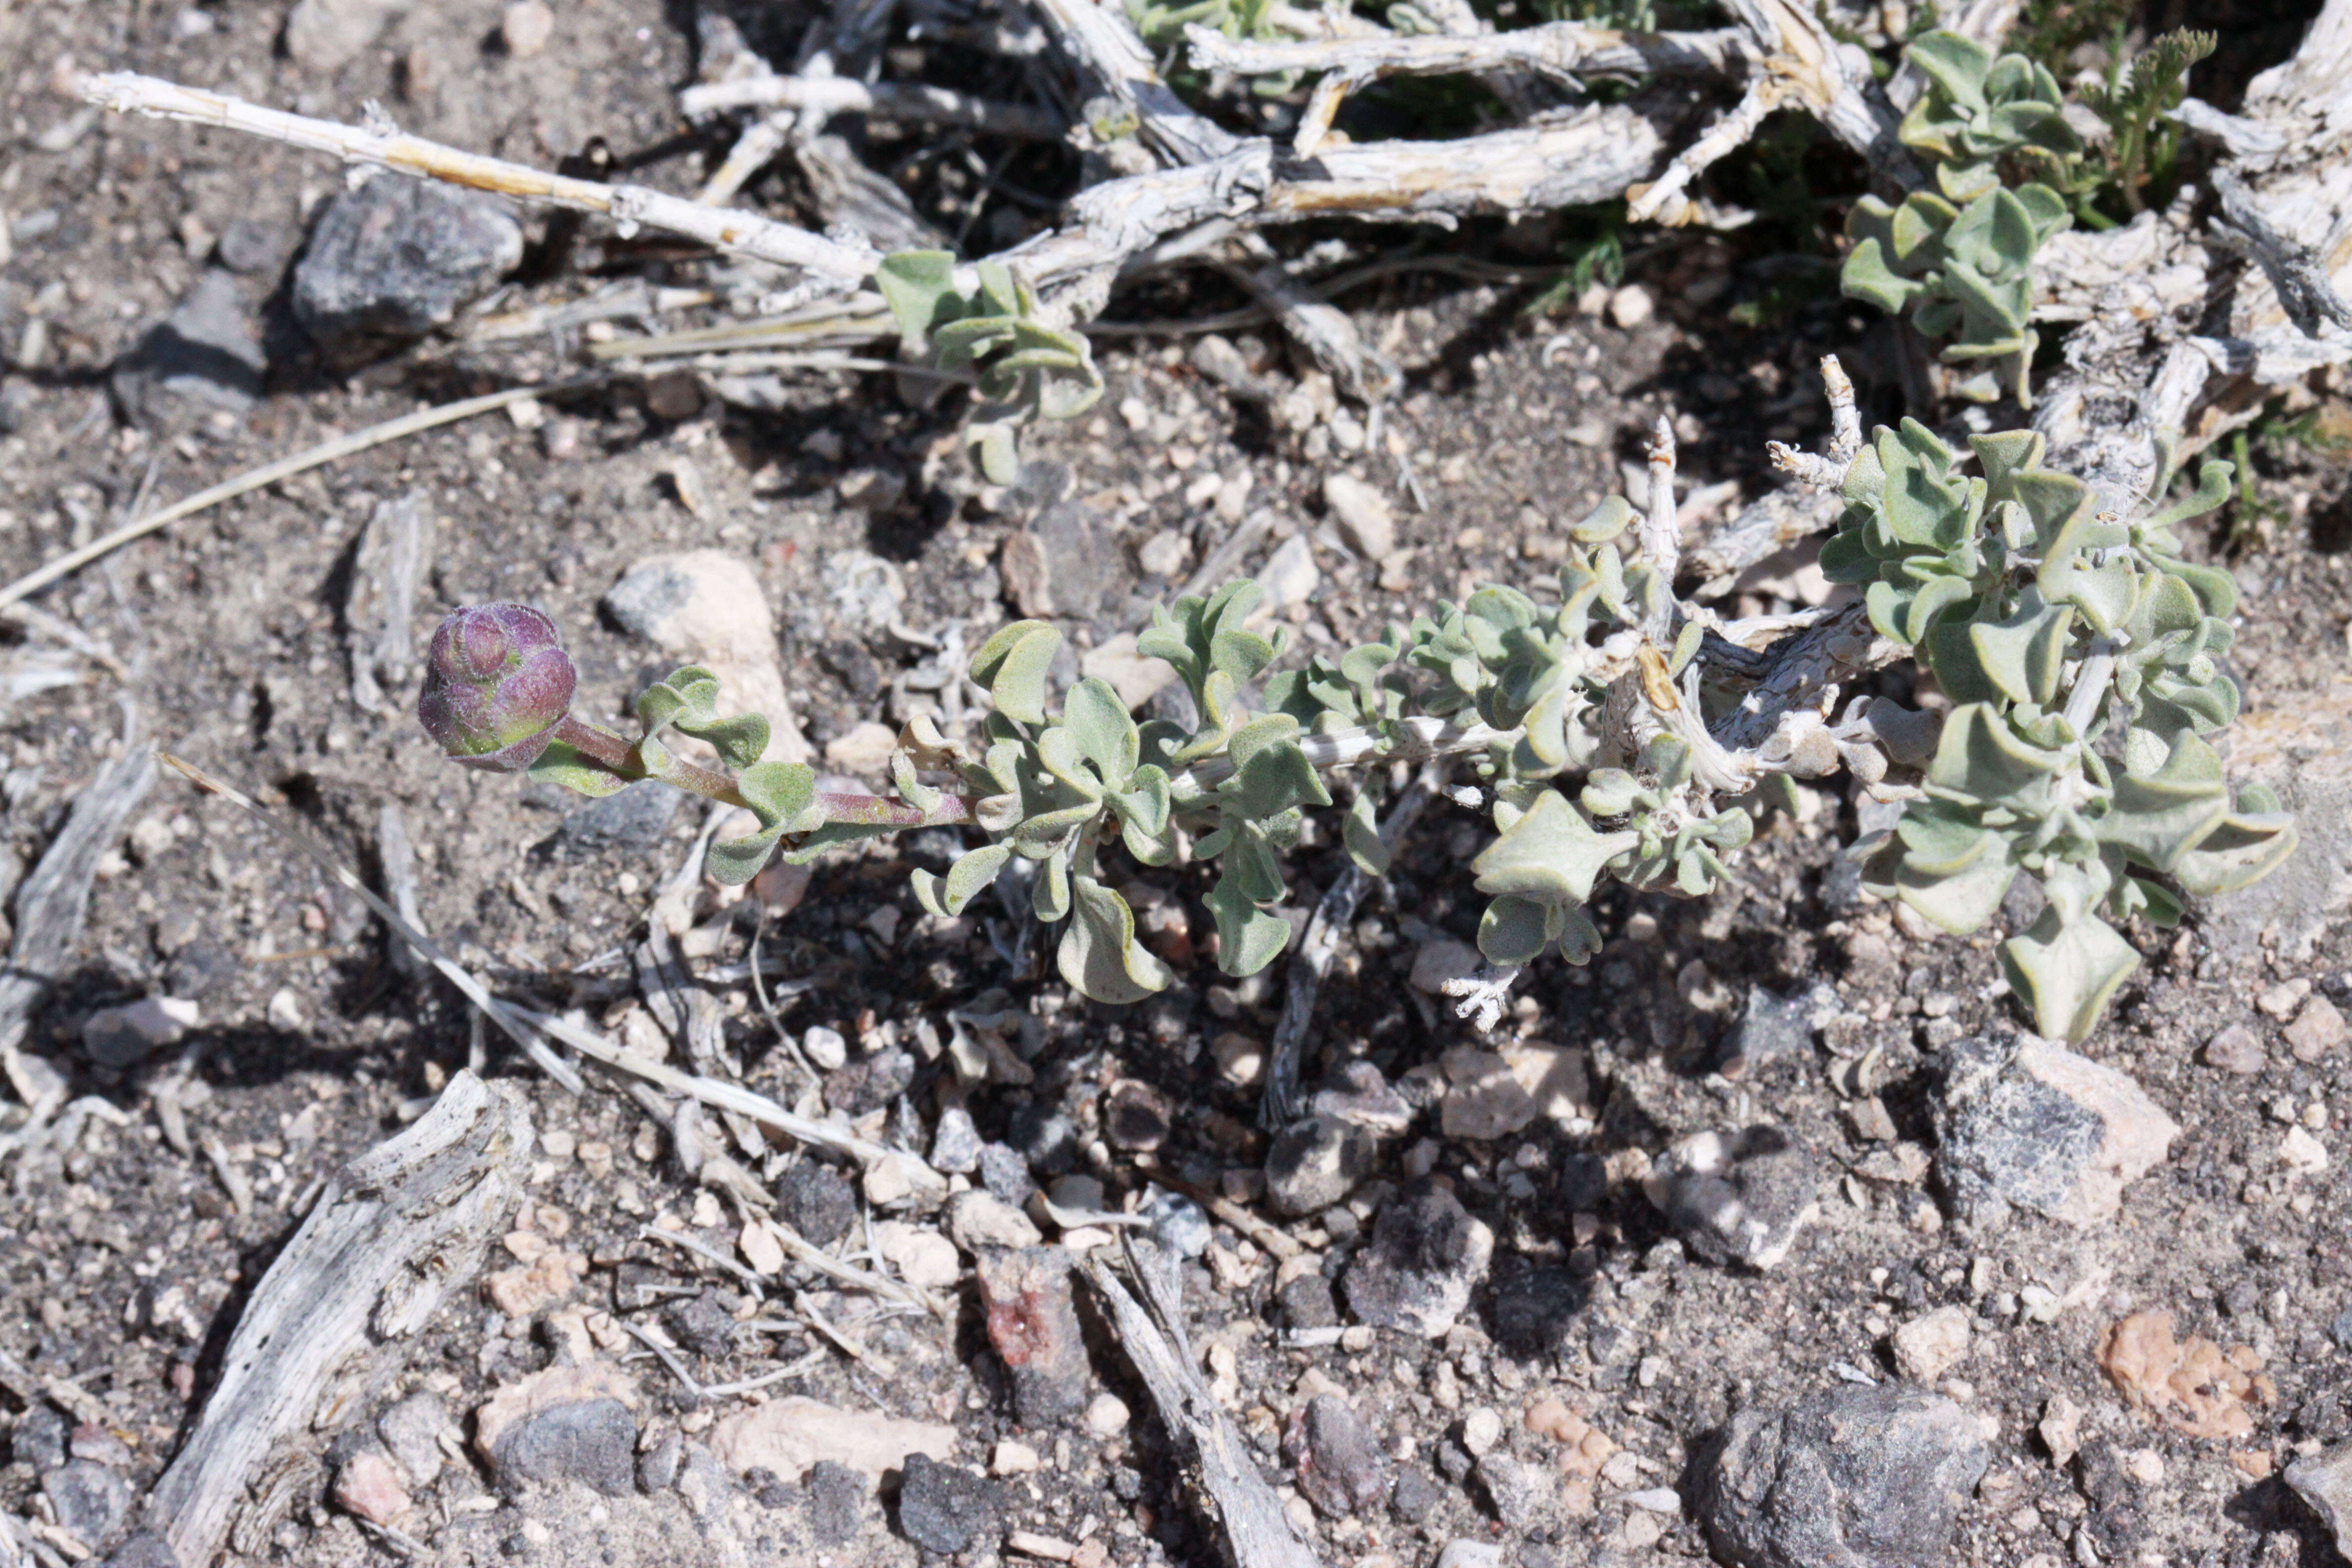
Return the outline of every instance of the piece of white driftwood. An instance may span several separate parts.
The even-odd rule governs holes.
[[[1294,1531],[1254,1454],[1202,1377],[1183,1328],[1181,1270],[1152,1245],[1130,1235],[1126,1240],[1130,1273],[1142,1300],[1129,1290],[1101,1247],[1087,1255],[1086,1273],[1105,1303],[1122,1346],[1142,1380],[1178,1453],[1194,1461],[1234,1568],[1324,1568],[1318,1556]]]
[[[182,1568],[209,1568],[247,1498],[266,1508],[265,1481],[307,1454],[308,1434],[331,1431],[355,1415],[396,1342],[422,1327],[450,1294],[472,1278],[491,1238],[505,1230],[521,1191],[534,1142],[529,1117],[513,1091],[461,1070],[424,1118],[389,1142],[346,1164],[255,1289],[228,1343],[220,1377],[187,1441],[146,1502],[147,1520],[169,1540]]]
[[[871,274],[881,257],[870,247],[835,240],[742,210],[712,207],[643,186],[573,178],[396,133],[388,134],[255,105],[228,96],[131,73],[106,73],[76,77],[74,89],[83,100],[119,112],[139,113],[232,130],[410,175],[430,177],[515,198],[606,215],[629,230],[641,224],[682,235],[719,248],[800,268],[840,283],[856,283]]]
[[[846,78],[776,75],[693,86],[680,93],[680,109],[692,119],[742,107],[786,108],[805,112],[820,121],[843,113],[860,113],[913,122],[961,126],[1027,140],[1057,141],[1068,126],[1059,116],[1032,105],[982,99],[942,88],[909,82],[864,82]]]

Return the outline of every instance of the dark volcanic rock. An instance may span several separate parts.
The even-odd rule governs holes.
[[[454,320],[460,309],[485,294],[522,258],[523,233],[509,209],[496,198],[431,182],[380,174],[334,196],[312,230],[306,252],[295,268],[291,300],[296,318],[331,363],[350,366],[399,349]]]
[[[826,1164],[806,1158],[788,1168],[777,1181],[778,1215],[809,1242],[827,1247],[845,1235],[857,1217],[856,1196],[848,1180]]]
[[[660,841],[684,796],[680,791],[659,781],[648,779],[628,784],[614,794],[570,811],[558,830],[557,842],[565,850],[583,856],[596,856],[617,850],[646,848]]]
[[[1696,1510],[1723,1559],[1751,1568],[1930,1568],[1944,1559],[1958,1511],[1988,1466],[1990,1457],[1972,1416],[1948,1400],[1913,1389],[1848,1386],[1780,1411],[1747,1411],[1735,1417],[1712,1454],[1701,1456]]]
[[[567,1402],[526,1415],[500,1433],[491,1452],[499,1480],[506,1488],[574,1479],[609,1496],[625,1496],[635,1489],[636,1422],[627,1406],[615,1398],[601,1397]]]
[[[948,1555],[960,1552],[993,1533],[995,1506],[994,1490],[984,1479],[957,1466],[941,1464],[919,1452],[906,1457],[898,1501],[898,1521],[901,1532],[918,1546]]]
[[[2030,1035],[2002,1042],[1973,1037],[1956,1040],[1940,1055],[1931,1100],[1937,1137],[1937,1173],[1963,1223],[2003,1224],[2014,1205],[2082,1228],[2111,1218],[2120,1207],[2123,1186],[2162,1161],[2180,1130],[2127,1075]]]
[[[832,1460],[820,1460],[810,1468],[804,1487],[811,1531],[818,1546],[834,1546],[848,1542],[858,1533],[864,1523],[867,1485],[861,1471]]]
[[[129,1512],[131,1498],[127,1481],[112,1468],[88,1460],[75,1459],[43,1475],[41,1489],[54,1509],[58,1523],[85,1543],[100,1547],[111,1538]]]
[[[217,410],[243,413],[261,395],[267,360],[236,279],[225,270],[208,269],[200,274],[176,307],[113,366],[110,384],[119,403],[134,422],[150,426]]]
[[[1737,1262],[1767,1270],[1786,1258],[1800,1230],[1817,1212],[1818,1171],[1812,1156],[1793,1136],[1778,1127],[1757,1124],[1734,1134],[1703,1133],[1681,1141],[1657,1162],[1644,1189],[1697,1256],[1712,1263]]]

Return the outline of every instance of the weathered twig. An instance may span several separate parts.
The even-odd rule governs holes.
[[[207,508],[315,468],[410,435],[503,407],[528,397],[540,397],[603,383],[606,376],[599,373],[546,385],[522,386],[427,408],[332,439],[215,485],[117,529],[0,588],[0,606],[15,604],[64,576],[131,542]]]
[[[868,247],[843,243],[748,212],[713,207],[638,185],[600,184],[467,153],[404,134],[387,134],[257,106],[226,96],[131,73],[80,76],[74,84],[79,96],[115,111],[141,113],[234,130],[341,158],[513,197],[609,216],[627,232],[641,223],[685,236],[715,247],[798,268],[844,284],[855,284],[870,274],[880,257]]]
[[[1104,96],[1136,116],[1142,141],[1161,162],[1174,165],[1191,165],[1223,158],[1243,144],[1234,134],[1184,104],[1162,80],[1149,51],[1121,7],[1094,4],[1094,0],[1036,0],[1029,8],[1042,20],[1059,47],[1088,82],[1086,97]]]
[[[533,1144],[532,1128],[519,1100],[461,1070],[425,1116],[394,1140],[351,1161],[264,1276],[229,1342],[221,1376],[191,1436],[147,1502],[148,1519],[169,1540],[181,1568],[209,1568],[251,1481],[272,1452],[313,1427],[334,1425],[340,1404],[365,1394],[373,1350],[417,1331],[477,1269],[486,1243],[503,1228],[520,1195]]]
[[[2212,182],[2229,222],[2270,281],[2287,317],[2306,338],[2321,338],[2323,324],[2352,330],[2352,310],[2332,284],[2326,259],[2318,249],[2284,233],[2265,216],[2250,187],[2228,167],[2215,170]]]
[[[1286,1126],[1299,1114],[1300,1059],[1321,981],[1328,972],[1340,937],[1375,880],[1350,860],[1319,901],[1289,965],[1284,1007],[1271,1044],[1259,1111],[1260,1127],[1275,1131]],[[1393,804],[1378,829],[1381,843],[1391,847],[1402,839],[1433,795],[1439,775],[1436,763],[1431,763]]]
[[[302,853],[336,882],[360,899],[395,934],[412,945],[470,1002],[511,1037],[544,1072],[575,1095],[585,1090],[577,1070],[554,1054],[542,1036],[510,1007],[495,997],[477,979],[364,883],[348,866],[251,797],[179,758],[164,752],[161,759],[204,790],[239,805],[276,836]]]
[[[1307,351],[1318,365],[1327,372],[1343,395],[1363,403],[1380,403],[1394,394],[1402,378],[1395,363],[1365,341],[1349,317],[1302,282],[1259,235],[1244,235],[1237,243],[1253,260],[1226,268],[1227,275],[1269,310]]]
[[[1648,78],[1739,73],[1756,63],[1755,50],[1743,28],[1656,34],[1622,32],[1562,22],[1499,33],[1397,36],[1293,42],[1238,39],[1195,23],[1186,27],[1186,44],[1195,68],[1244,76],[1269,75],[1299,70],[1326,72],[1299,122],[1293,143],[1298,157],[1311,156],[1321,144],[1346,93],[1385,76],[1533,71],[1575,86],[1586,78],[1606,76]]]
[[[1102,1297],[1128,1356],[1141,1377],[1173,1445],[1199,1466],[1201,1483],[1213,1501],[1234,1568],[1323,1568],[1316,1553],[1295,1534],[1279,1500],[1258,1469],[1250,1448],[1202,1380],[1184,1333],[1181,1298],[1181,1276],[1150,1243],[1129,1236],[1126,1241],[1129,1270],[1144,1300],[1130,1294],[1100,1248],[1087,1257],[1087,1277]]]
[[[424,492],[415,490],[378,504],[366,526],[354,564],[352,592],[347,617],[351,627],[352,697],[365,712],[383,712],[385,686],[402,687],[408,678],[414,653],[412,626],[418,588],[430,563],[434,532],[425,515]]]
[[[688,87],[680,96],[681,110],[691,118],[742,107],[790,108],[821,121],[843,113],[860,113],[915,122],[953,125],[1027,140],[1056,141],[1067,131],[1066,121],[1049,111],[1032,105],[984,99],[925,84],[887,81],[866,83],[844,77],[775,76]]]
[[[34,1011],[80,937],[99,859],[118,843],[131,815],[145,797],[157,777],[153,748],[137,741],[135,712],[127,700],[123,754],[105,766],[76,797],[64,826],[16,893],[16,931],[5,972],[0,970],[0,1060],[7,1060],[12,1079],[18,1075],[14,1058],[24,1042]],[[29,1120],[26,1127],[0,1139],[0,1153],[28,1135],[36,1124]]]

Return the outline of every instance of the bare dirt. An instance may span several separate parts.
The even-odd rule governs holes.
[[[2346,1386],[2352,1047],[2297,1061],[2264,994],[2289,982],[2352,1006],[2352,944],[2338,919],[2309,952],[2218,951],[2209,924],[2131,933],[2147,960],[2086,1053],[2132,1074],[2186,1131],[2110,1223],[2079,1234],[2031,1215],[1968,1234],[1900,1151],[1928,1146],[1926,1054],[1960,1034],[2015,1027],[1989,933],[1925,939],[1835,880],[1855,807],[1823,795],[1768,822],[1732,892],[1702,906],[1613,893],[1596,910],[1609,944],[1589,968],[1534,972],[1500,1034],[1588,1052],[1591,1103],[1493,1143],[1441,1139],[1434,1110],[1391,1142],[1353,1205],[1286,1226],[1334,1274],[1411,1158],[1494,1228],[1497,1258],[1461,1326],[1437,1342],[1386,1331],[1309,1349],[1285,1344],[1272,1257],[1225,1226],[1192,1275],[1193,1333],[1271,1476],[1290,1409],[1335,1387],[1438,1494],[1417,1523],[1381,1508],[1315,1530],[1328,1562],[1428,1563],[1454,1538],[1494,1542],[1522,1564],[1706,1557],[1691,1515],[1626,1508],[1623,1492],[1680,1484],[1694,1447],[1738,1410],[1894,1371],[1888,1334],[1946,1304],[1966,1310],[1970,1348],[1942,1386],[1981,1421],[1994,1456],[1951,1548],[1965,1563],[2326,1562],[2325,1532],[2271,1472],[2352,1432]],[[572,446],[495,415],[388,447],[228,503],[122,551],[39,598],[122,661],[8,705],[0,850],[31,865],[79,791],[133,731],[267,797],[373,877],[378,807],[398,801],[417,843],[424,923],[518,994],[606,1014],[635,989],[620,955],[700,822],[684,806],[644,845],[584,853],[558,835],[572,802],[442,762],[400,710],[372,716],[352,703],[344,614],[356,534],[381,500],[422,490],[436,535],[418,635],[458,603],[528,599],[563,626],[583,669],[583,711],[616,716],[657,663],[599,617],[598,598],[635,560],[708,545],[747,557],[776,614],[799,713],[819,749],[887,711],[888,682],[923,650],[846,622],[825,566],[866,552],[895,563],[909,627],[980,636],[1011,615],[998,563],[1022,509],[971,479],[950,417],[907,408],[883,376],[790,376],[782,410],[674,405],[637,378],[548,399]],[[322,1178],[387,1135],[469,1057],[468,1009],[394,965],[382,929],[243,816],[166,774],[97,880],[86,934],[27,1045],[110,1110],[0,1168],[0,1350],[100,1402],[134,1492],[152,1485],[200,1407],[240,1308]],[[346,120],[375,98],[422,135],[549,166],[595,136],[652,159],[634,177],[687,191],[714,147],[683,142],[672,91],[692,68],[681,7],[599,1],[560,8],[551,47],[526,60],[488,46],[498,8],[426,0],[338,73],[305,74],[279,53],[280,6],[83,3],[0,11],[0,220],[17,235],[0,275],[0,350],[42,322],[39,363],[0,376],[0,574],[25,572],[126,514],[146,479],[164,498],[420,405],[565,368],[548,346],[490,352],[442,341],[338,383],[289,363],[251,412],[142,426],[120,419],[105,374],[240,221],[289,258],[340,171],[284,150],[183,127],[92,120],[47,89],[52,62],[141,69]],[[1325,406],[1304,432],[1195,372],[1183,337],[1100,340],[1110,389],[1093,415],[1034,440],[1087,508],[1101,608],[1070,626],[1080,649],[1135,628],[1168,585],[1138,555],[1165,531],[1196,562],[1252,511],[1277,520],[1246,565],[1304,536],[1320,582],[1292,615],[1303,649],[1332,648],[1468,582],[1535,580],[1661,413],[1675,421],[1692,482],[1761,484],[1760,442],[1820,434],[1813,359],[1833,348],[1872,380],[1860,313],[1827,305],[1756,331],[1724,327],[1722,302],[1761,286],[1701,246],[1671,246],[1635,268],[1659,307],[1641,326],[1521,314],[1530,289],[1407,273],[1352,299],[1360,326],[1404,366],[1409,386],[1376,430]],[[1280,973],[1236,986],[1198,961],[1162,999],[1124,1013],[1071,1000],[1045,965],[1013,966],[980,923],[925,924],[904,875],[950,847],[936,837],[834,858],[763,942],[804,978],[785,1025],[833,1026],[863,1054],[914,1044],[993,989],[1044,1023],[1032,1087],[982,1090],[971,1111],[992,1139],[1024,1101],[1064,1108],[1112,1202],[1170,1172],[1251,1202],[1266,1141],[1212,1044],[1272,1034]],[[877,1315],[853,1294],[833,1298],[891,1374],[831,1354],[763,1393],[954,1424],[968,1465],[1017,1436],[1045,1465],[1002,1482],[1006,1527],[1104,1544],[1116,1563],[1216,1562],[1216,1538],[1113,1341],[1090,1329],[1096,1378],[1135,1411],[1123,1431],[1019,1431],[965,1271],[956,1321]],[[447,1468],[404,1526],[434,1562],[913,1563],[924,1555],[875,1499],[847,1542],[820,1547],[803,1490],[741,1491],[701,1521],[676,1493],[608,1500],[562,1489],[502,1497],[471,1458]],[[2263,517],[2229,512],[2200,545],[2229,558],[2247,590],[2234,662],[2252,712],[2322,729],[2346,722],[2352,473],[2309,444],[2263,449]],[[532,1188],[595,1264],[575,1300],[624,1315],[622,1265],[648,1266],[750,1313],[732,1282],[635,1237],[654,1222],[732,1249],[735,1227],[668,1158],[668,1133],[603,1080],[574,1100],[492,1037],[488,1064],[528,1094],[536,1127],[610,1158],[546,1157]],[[1475,1036],[1407,979],[1421,942],[1475,933],[1481,817],[1441,806],[1364,910],[1324,992],[1307,1077],[1358,1058],[1407,1080]],[[1760,1120],[1779,1121],[1822,1159],[1821,1216],[1769,1274],[1685,1259],[1631,1176],[1677,1135]],[[2112,1323],[2145,1310],[2262,1358],[2274,1391],[2235,1440],[2183,1436],[2126,1405],[2095,1358]],[[1466,1416],[1497,1411],[1506,1445],[1549,1471],[1559,1449],[1520,1415],[1549,1394],[1638,1458],[1601,1487],[1598,1512],[1509,1531],[1457,1465]],[[374,1407],[425,1388],[463,1416],[549,1352],[469,1290],[419,1337]],[[1752,985],[1789,994],[1830,984],[1847,1023],[1787,1073],[1737,1082],[1709,1069]],[[168,993],[203,1008],[190,1041],[122,1074],[92,1066],[79,1042],[94,1008]],[[252,1560],[342,1564],[384,1553],[313,1487]],[[1391,497],[1403,560],[1355,559],[1324,515],[1323,477],[1355,472]],[[167,1145],[150,1093],[190,1046],[207,1095],[188,1118],[253,1187],[240,1211],[210,1160]],[[745,1082],[791,1101],[803,1088],[744,984],[714,985]],[[1124,1078],[1158,1086],[1183,1112],[1148,1159],[1101,1141],[1105,1089]],[[1499,1343],[1496,1296],[1538,1268],[1563,1327],[1555,1350]],[[709,1424],[656,1361],[639,1359],[646,1439]],[[1896,1142],[1868,1139],[1833,1078],[1869,1049]],[[744,1333],[703,1381],[752,1377],[825,1342]],[[2057,1395],[2082,1409],[2081,1457],[2057,1463],[2034,1428]],[[1277,395],[1307,380],[1261,329],[1234,339]],[[2251,1076],[2209,1065],[2200,1047],[2242,1023],[2264,1048]],[[1342,866],[1326,831],[1292,863],[1303,904]],[[0,1512],[43,1518],[34,1468],[0,1467]],[[1129,320],[1232,303],[1157,289],[1111,310]],[[1617,1178],[1574,1217],[1561,1184],[1588,1153]],[[2296,1174],[2278,1153],[2290,1121],[2330,1151],[2328,1169]],[[604,262],[688,281],[697,264],[606,250]],[[274,266],[238,280],[255,321],[273,321]],[[1196,878],[1154,874],[1204,931]],[[0,1436],[30,1419],[24,1399],[0,1392]],[[671,474],[683,460],[708,490],[689,510]],[[2031,1287],[2062,1303],[2044,1322],[2020,1302]],[[744,955],[741,921],[709,963]]]

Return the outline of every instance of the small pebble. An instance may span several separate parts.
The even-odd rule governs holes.
[[[1130,1413],[1125,1403],[1114,1394],[1105,1393],[1096,1396],[1086,1407],[1083,1419],[1086,1429],[1097,1436],[1106,1438],[1118,1435],[1125,1429],[1130,1418]]]

